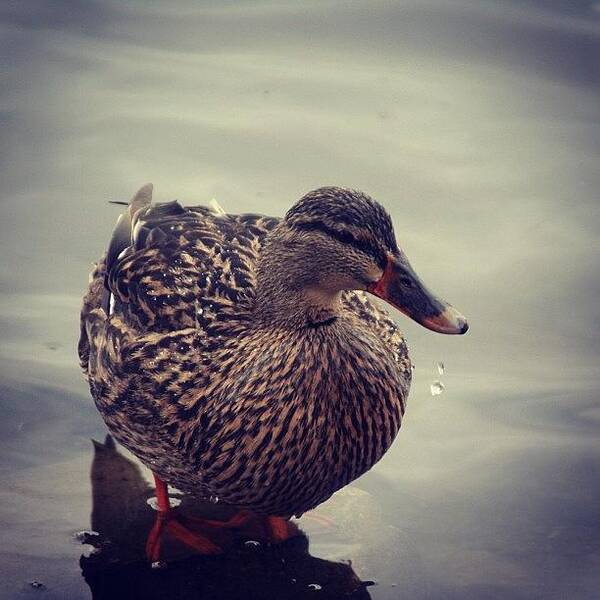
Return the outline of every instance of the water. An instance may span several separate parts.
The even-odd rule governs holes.
[[[0,524],[0,597],[75,600],[90,598],[303,598],[352,597],[377,599],[594,598],[599,587],[598,472],[599,391],[597,282],[599,79],[597,64],[600,15],[595,2],[408,0],[395,3],[190,3],[102,2],[6,3],[0,11],[5,83],[0,89],[3,151],[0,172],[0,359]],[[471,328],[465,337],[445,337],[426,331],[396,312],[417,365],[406,420],[394,447],[372,471],[297,522],[304,534],[279,547],[247,545],[232,536],[225,556],[201,558],[171,543],[165,568],[154,570],[140,559],[155,513],[145,501],[154,495],[149,476],[121,449],[105,445],[105,429],[77,368],[78,308],[91,265],[105,246],[120,208],[107,202],[127,200],[145,182],[154,181],[156,199],[207,204],[214,196],[227,211],[254,211],[280,215],[305,191],[329,183],[365,189],[389,208],[400,243],[424,282],[468,316]],[[430,402],[431,367],[443,356],[445,394]],[[196,505],[184,497],[179,509],[219,515],[224,503]],[[80,545],[73,532],[97,531]]]

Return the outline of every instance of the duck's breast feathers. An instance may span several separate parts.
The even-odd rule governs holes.
[[[168,331],[201,325],[206,321],[221,320],[230,315],[234,307],[253,295],[255,283],[256,263],[264,238],[279,220],[271,217],[251,214],[238,215],[220,214],[205,206],[184,207],[176,201],[142,206],[129,218],[129,244],[123,248],[123,242],[127,239],[126,218],[119,222],[109,250],[107,265],[106,287],[114,297],[114,310],[141,330]]]
[[[412,376],[412,367],[406,342],[397,324],[385,310],[379,306],[379,302],[365,292],[361,291],[345,292],[342,297],[345,309],[367,329],[371,332],[386,350],[390,353],[402,372],[405,379],[410,383]]]

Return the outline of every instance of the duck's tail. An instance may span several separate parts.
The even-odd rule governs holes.
[[[122,252],[132,245],[133,237],[133,225],[135,216],[141,209],[150,205],[152,201],[153,183],[148,183],[140,188],[127,205],[127,209],[119,216],[108,247],[106,255],[105,271],[108,276],[113,266]],[[105,280],[105,288],[102,303],[102,307],[107,315],[110,313],[110,291]]]

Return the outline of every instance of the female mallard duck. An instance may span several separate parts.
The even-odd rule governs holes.
[[[107,252],[95,268],[83,303],[79,355],[96,404],[112,434],[155,473],[160,508],[168,510],[165,482],[195,494],[212,497],[254,513],[287,519],[313,508],[372,467],[390,447],[400,427],[411,380],[411,366],[405,341],[393,320],[369,299],[365,291],[380,297],[427,328],[446,334],[463,334],[468,328],[463,315],[427,291],[396,242],[390,217],[380,204],[361,192],[331,186],[309,192],[281,219],[250,214],[232,215],[202,206],[184,208],[178,203],[151,204],[152,185],[145,186],[137,193],[119,220]],[[219,549],[209,541],[195,546],[208,552]],[[273,528],[281,534],[282,519],[272,518]]]

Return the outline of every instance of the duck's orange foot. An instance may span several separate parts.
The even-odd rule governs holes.
[[[270,542],[277,543],[281,543],[293,537],[300,535],[300,530],[295,524],[288,520],[277,516],[267,516],[265,522],[267,530],[267,535]]]
[[[183,516],[181,522],[195,532],[217,535],[225,530],[237,530],[245,537],[255,537],[271,543],[279,543],[301,534],[297,526],[288,520],[277,516],[260,515],[247,510],[241,510],[227,520],[221,521]]]
[[[272,543],[280,543],[301,534],[297,526],[288,520],[277,516],[258,515],[247,510],[241,510],[226,520],[221,521],[217,520],[178,515],[170,508],[167,486],[158,476],[154,475],[158,508],[157,517],[153,527],[148,536],[146,544],[146,557],[153,563],[160,560],[161,542],[165,531],[169,532],[173,537],[202,554],[218,554],[223,552],[223,548],[210,538],[214,535],[219,542],[223,541],[227,542],[233,534],[232,530],[241,529],[244,534],[264,539]],[[230,534],[224,535],[229,530]]]
[[[207,537],[206,532],[192,530],[179,521],[170,507],[167,485],[154,473],[158,511],[156,520],[147,538],[145,550],[147,558],[150,562],[154,563],[160,560],[161,543],[163,535],[166,530],[174,537],[186,545],[203,554],[217,554],[223,551],[221,547],[216,544]]]
[[[187,516],[181,519],[184,523],[189,524],[190,528],[195,528],[199,527],[205,530],[234,529],[241,528],[251,521],[256,518],[254,514],[247,510],[240,510],[227,520],[217,520]]]
[[[147,559],[152,563],[159,561],[161,548],[162,537],[166,531],[181,542],[202,554],[218,554],[223,552],[222,548],[214,543],[204,534],[190,530],[184,525],[178,521],[176,516],[170,511],[158,512],[154,525],[147,538],[145,551]]]

